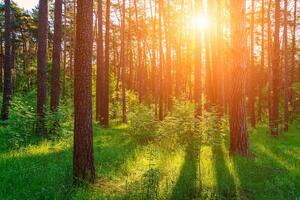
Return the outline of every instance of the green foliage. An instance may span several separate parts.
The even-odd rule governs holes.
[[[199,123],[198,127],[199,127],[201,142],[202,144],[209,145],[214,144],[218,145],[220,142],[226,135],[229,132],[228,119],[226,116],[218,116],[216,112],[212,111],[213,112],[208,112],[204,111],[202,116],[198,123]]]
[[[157,134],[156,130],[157,128],[158,123],[155,119],[155,115],[153,111],[153,109],[142,104],[136,105],[134,110],[128,114],[128,118],[130,126],[130,128],[129,132],[131,136],[135,138],[138,142],[145,143],[152,141],[156,138]]]
[[[67,104],[61,104],[59,107],[57,112],[53,112],[49,111],[46,113],[46,128],[48,131],[48,135],[50,138],[63,137],[68,136],[72,133],[73,121],[71,113],[71,106],[67,106]]]
[[[26,96],[25,98],[21,96],[14,96],[14,97],[11,102],[10,111],[10,117],[8,123],[8,127],[6,131],[10,138],[9,140],[12,147],[15,148],[19,148],[19,147],[28,143],[32,137],[35,126],[36,120],[36,116],[34,106],[31,101],[26,98],[31,99],[32,95],[36,95],[34,94],[36,93],[32,92],[27,95]]]
[[[165,118],[159,125],[158,132],[160,145],[172,150],[177,149],[178,144],[184,146],[188,144],[191,140],[195,139],[195,137],[199,136],[199,130],[195,124],[198,123],[198,119],[195,118],[194,113],[194,104],[186,101],[176,101],[173,108],[173,112],[168,114]]]

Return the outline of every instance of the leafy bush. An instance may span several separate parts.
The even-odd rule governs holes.
[[[153,109],[142,104],[135,106],[134,110],[128,114],[128,118],[130,126],[130,130],[129,132],[131,136],[132,136],[138,141],[143,143],[152,141],[156,138],[157,134],[156,130],[158,122],[155,120],[155,116],[153,110]]]
[[[216,112],[215,111],[209,112],[204,111],[200,120],[199,121],[199,127],[201,142],[203,144],[210,145],[215,144],[219,144],[220,142],[225,136],[229,131],[228,121],[226,116],[224,117],[218,116]]]
[[[186,101],[176,101],[173,108],[173,112],[168,114],[165,118],[160,124],[158,130],[159,139],[159,143],[164,143],[160,146],[163,146],[169,149],[176,149],[177,144],[186,145],[190,141],[195,139],[195,137],[199,136],[199,130],[196,125],[196,122],[198,122],[194,115],[194,104]]]
[[[48,132],[48,136],[51,138],[62,137],[72,134],[73,121],[71,113],[72,111],[71,107],[66,105],[72,105],[71,103],[69,104],[61,104],[58,109],[58,111],[54,113],[50,111],[46,113],[46,128]]]
[[[24,97],[16,96],[12,99],[10,109],[10,117],[8,123],[9,125],[7,129],[10,138],[9,141],[12,146],[12,147],[17,148],[27,143],[30,139],[35,126],[36,120],[36,116],[34,107],[30,104],[33,102],[26,101]]]

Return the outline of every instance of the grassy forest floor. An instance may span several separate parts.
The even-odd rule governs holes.
[[[219,144],[211,145],[202,145],[201,148],[195,144],[187,145],[185,149],[179,149],[174,152],[167,152],[151,144],[138,144],[128,136],[128,126],[114,125],[105,131],[95,124],[94,133],[94,151],[96,167],[96,171],[98,178],[95,184],[78,188],[72,186],[72,136],[55,140],[37,140],[32,144],[16,150],[9,150],[7,143],[7,135],[2,126],[0,134],[0,199],[148,199],[254,199],[300,199],[300,139],[299,130],[293,129],[289,132],[283,134],[278,138],[273,138],[267,134],[266,127],[260,127],[255,130],[251,130],[250,137],[251,150],[254,154],[248,158],[244,158],[237,156],[230,156],[228,150],[228,139],[221,139]]]

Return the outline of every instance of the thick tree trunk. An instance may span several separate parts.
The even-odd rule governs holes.
[[[245,0],[231,0],[231,31],[232,35],[231,37],[233,53],[232,58],[232,68],[231,74],[235,76],[232,80],[231,85],[230,113],[230,149],[231,153],[238,153],[242,155],[246,155],[249,153],[248,134],[246,123],[246,114],[245,91],[246,69],[246,57],[245,53],[247,48],[246,33],[246,27]]]
[[[54,37],[53,51],[52,60],[51,83],[51,94],[50,107],[52,112],[56,112],[58,108],[59,104],[60,86],[60,73],[61,53],[61,47],[62,27],[62,0],[55,0],[55,6]]]
[[[11,70],[12,66],[11,53],[11,41],[12,31],[11,10],[11,1],[9,0],[5,0],[5,30],[4,34],[5,46],[4,69],[4,81],[3,98],[1,114],[1,119],[3,120],[7,120],[9,116],[9,106],[12,93],[12,75]]]
[[[42,135],[46,134],[45,120],[46,110],[46,104],[47,98],[46,94],[47,90],[47,51],[48,29],[48,0],[40,0],[39,3],[39,11],[38,34],[38,39],[37,62],[37,113],[38,117],[37,128],[37,134]]]
[[[77,24],[76,35],[75,59],[74,62],[74,112],[75,116],[74,131],[74,141],[73,164],[74,183],[78,183],[82,180],[92,182],[95,180],[95,171],[93,153],[93,140],[92,117],[92,57],[93,35],[93,0],[78,0],[76,24]]]

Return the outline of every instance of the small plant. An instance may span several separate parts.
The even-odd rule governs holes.
[[[32,132],[33,132],[36,120],[36,116],[34,107],[27,101],[23,98],[18,96],[15,96],[11,102],[10,111],[10,117],[8,123],[9,125],[7,129],[8,133],[10,137],[9,141],[13,148],[18,148],[28,142],[32,136]]]
[[[178,145],[186,146],[189,142],[189,141],[193,140],[195,136],[199,133],[197,128],[196,123],[199,120],[195,118],[194,113],[194,104],[184,101],[175,101],[174,108],[173,112],[166,116],[164,120],[160,124],[158,129],[159,141],[163,147],[168,149],[173,150],[177,149]]]
[[[138,141],[142,143],[146,143],[152,141],[156,138],[157,134],[156,129],[157,131],[157,126],[158,122],[154,119],[154,113],[152,109],[144,105],[140,104],[135,107],[135,110],[129,113],[128,116],[129,121],[130,125],[130,130],[129,132],[131,136],[132,136]]]

